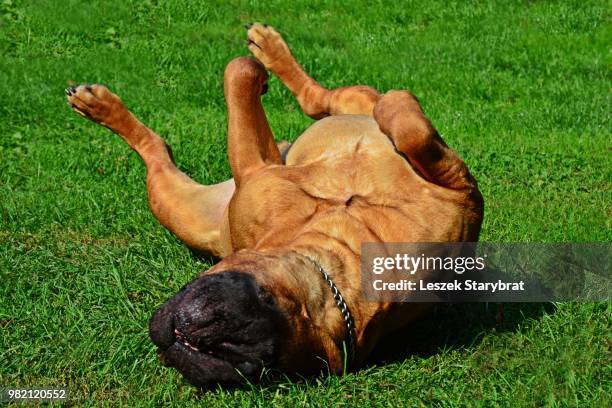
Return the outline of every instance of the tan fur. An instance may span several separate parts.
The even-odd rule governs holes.
[[[190,247],[224,259],[206,273],[218,273],[237,268],[253,275],[258,283],[271,291],[290,322],[286,337],[283,363],[288,371],[315,372],[323,357],[332,372],[340,373],[342,369],[340,346],[346,335],[346,329],[329,291],[313,264],[306,256],[313,258],[327,270],[344,296],[354,316],[357,330],[357,366],[364,361],[378,340],[387,333],[413,320],[425,310],[425,305],[365,302],[361,294],[360,247],[363,242],[449,242],[477,240],[483,215],[483,200],[466,166],[444,142],[423,113],[416,98],[407,91],[391,91],[382,95],[370,87],[358,86],[327,90],[304,72],[279,34],[270,27],[256,23],[248,29],[249,48],[258,61],[243,57],[232,60],[225,69],[224,88],[228,109],[228,155],[234,179],[212,186],[198,185],[177,169],[163,140],[137,120],[111,92],[101,85],[80,86],[67,98],[75,110],[118,133],[142,158],[147,168],[147,185],[151,209],[160,222]],[[267,76],[266,69],[277,75],[295,96],[305,113],[319,120],[303,133],[290,148],[284,164],[272,136],[260,99]]]

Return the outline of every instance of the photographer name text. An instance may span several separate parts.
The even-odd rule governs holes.
[[[461,281],[455,280],[451,282],[428,282],[422,279],[417,281],[405,279],[395,282],[386,282],[380,279],[376,279],[372,283],[374,290],[379,291],[485,291],[493,293],[499,291],[525,291],[524,281],[514,282],[506,282],[499,280],[496,282],[481,282],[473,280],[467,280]]]

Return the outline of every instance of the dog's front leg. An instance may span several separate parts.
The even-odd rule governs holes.
[[[251,58],[240,57],[231,61],[226,68],[224,78],[224,90],[228,111],[228,153],[230,166],[237,185],[241,183],[243,177],[252,172],[271,164],[282,164],[281,156],[273,138],[260,98],[265,89],[267,78],[266,70],[260,63]]]
[[[231,251],[226,241],[222,238],[221,225],[225,209],[234,191],[234,181],[230,180],[214,185],[206,186],[196,183],[176,167],[169,148],[163,139],[137,119],[124,105],[119,97],[111,92],[104,85],[81,85],[67,90],[67,101],[77,113],[110,129],[122,137],[141,157],[147,169],[147,190],[151,210],[160,223],[172,232],[183,242],[190,247],[200,252],[220,257],[227,255]]]

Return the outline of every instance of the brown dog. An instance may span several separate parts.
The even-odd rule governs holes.
[[[119,98],[102,85],[81,86],[67,90],[69,103],[75,111],[119,134],[140,156],[147,167],[147,187],[151,210],[160,222],[189,247],[224,259],[198,277],[157,311],[150,321],[150,334],[163,363],[177,368],[190,382],[199,385],[257,379],[263,366],[303,375],[326,369],[339,374],[347,363],[353,369],[362,364],[381,337],[416,318],[425,308],[422,304],[366,302],[361,294],[360,247],[362,242],[456,242],[477,240],[483,215],[483,202],[475,181],[461,159],[446,145],[422,111],[417,99],[408,91],[390,91],[383,95],[368,86],[356,86],[327,90],[310,77],[295,60],[283,39],[273,28],[256,23],[248,26],[248,47],[258,60],[242,57],[232,60],[225,69],[224,88],[228,111],[228,155],[234,179],[210,187],[197,184],[176,168],[166,143],[127,110]],[[275,143],[259,98],[267,85],[267,69],[279,77],[297,99],[305,114],[319,120],[304,132],[283,156]]]

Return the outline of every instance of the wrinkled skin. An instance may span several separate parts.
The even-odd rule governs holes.
[[[279,34],[272,28],[258,23],[247,27],[248,47],[256,59],[242,57],[232,60],[225,69],[224,88],[228,111],[228,153],[233,179],[212,186],[199,185],[177,169],[165,142],[130,113],[119,98],[102,85],[83,85],[67,90],[69,104],[78,113],[115,131],[139,154],[147,168],[147,188],[151,210],[161,224],[192,249],[220,258],[220,262],[199,276],[155,312],[150,322],[150,334],[162,363],[176,368],[193,384],[205,387],[220,383],[231,384],[258,380],[263,367],[273,367],[288,373],[310,374],[325,370],[341,374],[344,365],[342,347],[348,331],[329,289],[316,268],[318,263],[330,275],[345,298],[356,324],[356,354],[350,368],[359,368],[381,337],[421,316],[427,306],[413,303],[365,302],[361,292],[360,250],[362,242],[472,242],[477,240],[485,206],[476,184],[463,161],[448,147],[422,111],[417,99],[407,91],[390,91],[384,94],[364,85],[327,90],[304,72]],[[276,146],[261,103],[261,96],[267,88],[268,70],[279,77],[296,98],[305,113],[318,120],[288,148],[286,141]]]

